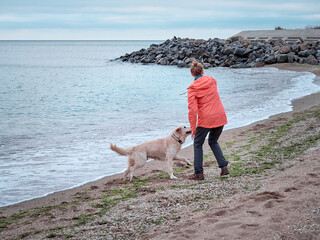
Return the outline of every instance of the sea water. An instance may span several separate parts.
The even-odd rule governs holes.
[[[123,171],[127,165],[127,157],[119,156],[108,148],[111,142],[123,147],[128,147],[149,140],[166,136],[176,127],[182,125],[188,126],[187,94],[183,94],[193,80],[188,69],[180,69],[175,66],[167,66],[134,64],[112,60],[126,53],[146,48],[162,41],[0,41],[0,207],[73,187]],[[218,89],[228,117],[227,129],[238,127],[266,118],[271,115],[291,110],[291,100],[319,91],[319,86],[312,84],[315,74],[283,71],[273,68],[243,69],[214,68],[205,70],[205,74],[215,77],[218,82]],[[189,137],[185,147],[193,142]]]

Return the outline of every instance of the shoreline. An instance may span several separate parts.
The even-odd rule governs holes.
[[[41,207],[43,208],[68,203],[81,193],[92,191],[89,197],[98,195],[101,190],[110,188],[112,186],[121,186],[127,183],[122,180],[122,173],[104,177],[98,180],[86,183],[80,186],[49,194],[45,196],[21,202],[11,205],[0,207],[0,217],[6,218],[13,214],[18,214],[18,213]],[[320,92],[318,92],[292,101],[293,111],[281,113],[271,116],[268,118],[239,128],[229,129],[224,131],[220,139],[221,142],[225,144],[234,139],[234,136],[240,136],[250,129],[255,129],[267,124],[268,122],[272,122],[284,118],[288,119],[292,118],[293,114],[307,110],[319,105],[320,101]],[[273,64],[266,67],[275,67],[282,70],[309,72],[313,73],[317,76],[315,81],[319,81],[320,73],[320,67],[306,65],[288,64]],[[155,175],[160,173],[161,165],[158,165],[156,161],[151,161],[136,172],[135,176],[142,176],[146,178],[153,178]],[[192,160],[193,152],[192,145],[182,149],[180,154],[187,157]],[[206,155],[209,151],[209,147],[206,143],[204,146],[204,152]],[[172,184],[169,179],[164,178],[162,181],[166,184]],[[179,177],[179,181],[184,181],[183,177]],[[78,210],[84,214],[87,213],[83,210]],[[0,238],[6,230],[3,232],[0,231]]]
[[[68,192],[75,192],[84,188],[92,186],[90,185],[95,185],[99,182],[111,182],[117,179],[121,179],[124,172],[120,172],[90,181],[84,183],[80,183],[76,186],[61,190],[62,191],[52,192],[48,193],[42,196],[24,200],[4,206],[0,206],[0,214],[2,209],[7,208],[13,208],[15,209],[21,207],[23,208],[30,204],[33,207],[32,201],[41,201],[42,198],[44,204],[48,202],[47,197],[52,204],[56,198],[60,198],[64,199],[63,195],[67,198]],[[320,92],[309,95],[307,95],[301,98],[291,100],[292,106],[292,111],[284,112],[269,116],[269,117],[256,121],[247,125],[226,130],[224,130],[222,135],[233,131],[237,132],[250,127],[264,121],[287,113],[305,110],[311,106],[308,105],[317,105],[320,101]],[[263,67],[274,67],[280,70],[285,70],[301,72],[310,72],[316,75],[315,80],[314,79],[315,84],[320,85],[320,66],[301,64],[281,63],[283,64],[277,64],[267,65]],[[136,176],[140,176],[148,172],[156,171],[160,168],[157,163],[152,161],[147,164],[141,169],[136,170]],[[183,146],[180,152],[182,155],[186,155],[190,156],[193,152],[192,148],[193,144],[191,142],[189,146]],[[209,147],[204,145],[204,152],[210,151]]]
[[[276,68],[280,70],[286,70],[295,71],[296,68],[298,72],[310,72],[315,74],[316,76],[314,83],[320,86],[320,66],[309,65],[303,64],[297,64],[281,63],[283,64],[278,64],[266,65],[262,67],[271,68]],[[26,202],[41,198],[60,192],[62,192],[74,189],[74,188],[78,188],[87,184],[92,183],[93,183],[102,179],[109,178],[110,176],[113,180],[113,175],[117,178],[123,173],[125,169],[121,172],[115,173],[110,175],[99,177],[95,179],[88,181],[76,184],[75,186],[70,187],[57,191],[47,193],[40,196],[35,197],[28,199],[23,200],[6,205],[2,206],[0,206],[0,210],[2,208],[11,206],[25,202]],[[235,129],[246,127],[259,122],[267,119],[273,116],[274,115],[269,116],[259,120],[254,121],[242,126],[228,129],[225,129],[224,132],[227,131],[231,131]],[[182,150],[186,148],[191,147],[192,147],[192,142],[188,144],[190,145],[182,146]],[[305,98],[307,97],[311,99],[307,101],[312,101],[312,96],[308,95],[301,98]],[[290,101],[293,102],[299,99],[294,99]],[[282,112],[275,115],[281,114],[286,112]]]
[[[309,103],[316,104],[318,99],[320,100],[317,96],[320,92],[309,95],[307,95],[301,98],[291,100],[292,107],[291,111],[279,113],[253,122],[246,125],[230,129],[224,130],[224,134],[228,131],[236,131],[239,129],[246,128],[250,126],[266,120],[273,117],[286,113],[305,110],[309,106],[305,106],[306,104],[308,105]],[[105,181],[109,182],[122,177],[123,172],[119,172],[114,174],[108,175],[88,182],[80,183],[72,187],[61,190],[60,191],[52,192],[33,198],[24,200],[0,207],[0,211],[1,213],[1,208],[5,208],[13,206],[18,205],[35,200],[48,197],[49,196],[60,193],[63,193],[69,191],[73,190],[93,184],[98,181]],[[316,75],[314,83],[320,86],[320,66],[302,64],[288,63],[284,63],[280,64],[274,64],[262,66],[268,68],[272,67],[276,68],[280,70],[285,70],[301,72],[310,72]],[[138,169],[135,173],[139,176],[147,171],[152,171],[159,170],[157,163],[150,163],[142,169]],[[189,144],[191,145],[183,146],[180,153],[188,155],[194,150],[188,148],[192,148],[192,143]],[[210,149],[203,149],[206,151],[210,151]],[[144,168],[148,167],[145,172]],[[298,102],[297,105],[293,103]]]

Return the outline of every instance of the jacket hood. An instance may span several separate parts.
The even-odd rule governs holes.
[[[198,96],[201,97],[202,95],[206,95],[214,91],[215,82],[213,78],[208,76],[202,76],[196,80],[189,86],[188,90],[192,91],[193,92]]]

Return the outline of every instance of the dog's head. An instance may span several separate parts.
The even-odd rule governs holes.
[[[181,126],[177,128],[173,131],[174,134],[182,140],[183,139],[185,140],[186,137],[192,133],[191,128],[185,126]]]

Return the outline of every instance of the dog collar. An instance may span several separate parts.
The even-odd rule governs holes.
[[[183,144],[183,143],[176,135],[172,133],[171,135],[175,140],[181,144]]]

